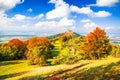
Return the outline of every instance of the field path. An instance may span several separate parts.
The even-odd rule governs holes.
[[[59,80],[59,79],[63,74],[68,72],[71,71],[72,71],[86,65],[90,63],[82,63],[84,64],[80,64],[80,65],[73,68],[72,69],[68,69],[64,71],[54,75],[46,78],[43,80]]]

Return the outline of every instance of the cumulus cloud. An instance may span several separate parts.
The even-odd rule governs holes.
[[[88,32],[91,31],[98,26],[99,26],[99,25],[89,19],[82,19],[84,20],[79,21],[83,23],[83,25],[84,29]]]
[[[102,7],[106,6],[110,7],[115,5],[115,4],[120,2],[120,0],[96,0],[96,4],[91,4],[88,6],[98,6]]]
[[[104,11],[99,11],[95,13],[94,13],[93,17],[107,17],[111,15],[111,13]]]
[[[50,3],[56,4],[55,5],[55,9],[52,10],[47,13],[46,16],[47,19],[53,19],[58,18],[67,17],[68,16],[70,12],[69,9],[69,5],[62,0],[50,0],[49,4]]]
[[[73,26],[75,21],[74,20],[70,20],[66,18],[63,18],[58,21],[45,21],[41,22],[41,21],[35,24],[35,26],[39,27],[42,28],[40,27],[47,28],[51,28],[52,29],[56,27],[62,27],[60,28],[67,27],[72,27]]]
[[[76,6],[73,6],[73,4],[70,8],[72,12],[75,12],[81,14],[85,14],[91,17],[107,17],[111,15],[112,14],[106,11],[101,11],[95,12],[91,9],[89,8],[91,7],[84,7],[80,8]]]
[[[89,19],[84,19],[80,21],[83,23],[84,30],[86,30],[86,32],[89,32],[93,30],[97,27],[100,27],[108,32],[112,32],[110,31],[114,29],[114,27],[108,26],[102,26],[93,21]]]
[[[34,19],[40,19],[44,17],[44,14],[42,13],[38,15],[33,18]]]
[[[20,14],[16,14],[12,19],[20,21],[26,19],[26,16]]]
[[[91,22],[87,22],[89,23],[85,23],[84,26],[87,30],[90,29],[88,30],[92,30],[99,25],[95,24],[97,23]]]
[[[5,11],[10,9],[16,6],[16,4],[19,4],[25,1],[23,0],[0,0],[0,11]]]
[[[89,16],[90,17],[107,17],[111,15],[112,14],[108,12],[103,10],[103,11],[94,12],[90,7],[84,7],[80,8],[76,6],[72,5],[71,6],[62,0],[50,0],[49,3],[55,4],[55,8],[47,13],[46,16],[47,19],[52,19],[59,18],[68,17],[70,14],[72,12],[80,14],[85,14]]]
[[[73,4],[70,8],[72,12],[74,12],[84,14],[88,14],[86,15],[91,14],[94,12],[89,8],[91,7],[84,7],[80,8],[76,6],[73,6]]]
[[[65,31],[69,29],[73,29],[72,30],[76,28],[74,25],[75,21],[71,19],[65,18],[63,18],[58,21],[53,20],[51,21],[41,21],[35,24],[35,28],[34,26],[35,29],[44,31],[51,32],[51,33],[54,32],[56,33]]]
[[[6,29],[7,29],[7,26],[10,25],[11,25],[11,19],[7,18],[7,15],[3,13],[0,13],[0,28],[1,30]]]
[[[119,2],[120,2],[119,0],[108,0],[110,1],[106,0],[97,0],[96,3],[97,6],[112,6]]]
[[[0,30],[3,31],[19,31],[17,32],[22,31],[31,31],[31,30],[35,31],[34,26],[34,24],[36,24],[38,20],[39,22],[40,18],[41,20],[42,18],[44,15],[45,14],[40,14],[34,17],[24,16],[26,15],[17,14],[10,18],[11,17],[9,17],[4,13],[0,13]]]

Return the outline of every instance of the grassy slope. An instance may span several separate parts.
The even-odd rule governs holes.
[[[120,78],[120,58],[111,58],[113,59],[103,60],[91,60],[93,61],[85,60],[80,62],[72,65],[64,65],[66,64],[51,66],[47,66],[43,67],[37,66],[33,65],[35,66],[28,65],[25,60],[12,61],[8,61],[0,62],[0,80],[2,79],[11,80],[19,80],[17,79],[24,80],[32,80],[44,78],[50,76],[51,76],[62,71],[64,71],[75,67],[80,65],[80,64],[84,63],[93,62],[89,64],[82,67],[80,67],[72,71],[69,71],[63,74],[64,75],[60,78],[63,80],[67,79],[68,80],[85,79],[90,80],[98,80],[100,79],[105,80],[103,79],[107,80],[111,79],[112,80],[119,80]]]
[[[110,58],[112,59],[102,60],[97,60],[93,61],[93,63],[87,65],[79,68],[73,71],[68,72],[62,75],[61,80],[120,80],[120,58]]]
[[[82,63],[89,62],[87,61],[83,61],[80,63],[72,65],[64,65],[66,64],[51,66],[46,66],[42,67],[33,65],[33,66],[27,64],[25,60],[20,60],[16,61],[8,61],[0,62],[0,79],[13,80],[23,79],[24,80],[29,79],[34,80],[32,79],[38,77],[38,78],[50,76],[54,74],[58,73],[65,70],[70,69],[81,64]]]
[[[34,65],[29,65],[28,66],[27,61],[23,60],[15,60],[13,61],[6,61],[0,62],[0,79],[4,78],[2,79],[6,78],[11,77],[17,74],[21,74],[26,72],[34,68],[39,67],[36,65],[32,66]]]

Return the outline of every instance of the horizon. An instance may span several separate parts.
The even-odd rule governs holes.
[[[10,34],[4,35],[0,35],[0,43],[5,43],[10,41],[8,40],[17,39],[15,38],[22,40],[27,40],[31,38],[36,36],[37,37],[47,37],[54,36],[58,34],[61,34],[67,32],[68,31],[63,32],[54,34],[45,34],[47,35],[43,34],[45,35],[35,34],[37,35],[24,34],[20,35],[22,34]],[[119,34],[115,33],[114,34],[112,33],[107,34],[109,33],[106,33],[106,34],[109,38],[110,42],[115,43],[115,42],[120,43],[120,38]],[[79,35],[81,36],[85,36],[89,33],[78,33],[73,31],[74,33]]]

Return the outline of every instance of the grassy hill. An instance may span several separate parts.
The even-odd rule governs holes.
[[[42,80],[48,77],[51,78],[51,76],[53,77],[55,75],[61,75],[58,78],[62,80],[105,80],[119,80],[120,78],[120,58],[108,58],[110,59],[102,60],[83,60],[75,64],[71,65],[67,65],[63,64],[59,65],[49,66],[41,67],[37,65],[28,65],[26,60],[6,61],[0,62],[0,80],[19,80]],[[82,66],[81,65],[81,64],[86,64]]]
[[[79,37],[79,36],[83,37],[84,36],[77,33],[70,30],[68,30],[68,31],[54,35],[49,36],[46,38],[51,39],[57,38],[70,33],[73,33],[74,38],[75,37]]]

